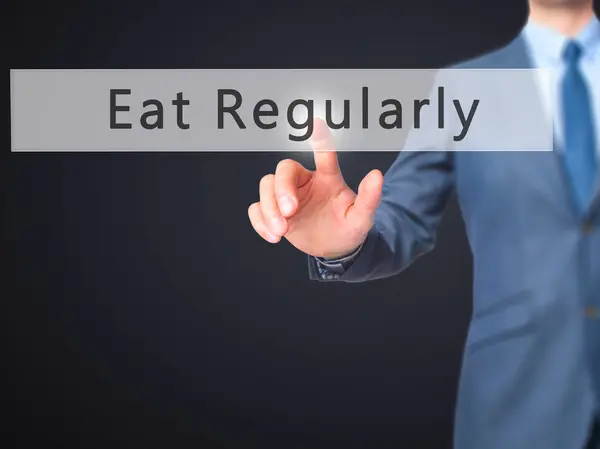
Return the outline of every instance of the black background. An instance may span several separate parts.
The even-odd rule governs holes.
[[[293,155],[311,167],[310,155],[173,153],[151,154],[12,154],[7,151],[1,174],[4,187],[3,236],[2,331],[7,348],[1,366],[6,377],[2,402],[8,413],[0,426],[11,448],[24,448],[37,441],[49,447],[108,448],[250,448],[313,449],[356,448],[450,448],[453,413],[462,348],[471,306],[471,258],[456,203],[452,202],[441,226],[436,249],[395,278],[362,284],[325,284],[308,281],[305,257],[288,244],[270,245],[253,233],[247,218],[247,207],[258,198],[258,179],[273,170],[280,159]],[[526,18],[526,1],[437,0],[329,3],[300,1],[222,2],[150,0],[110,2],[104,1],[17,3],[6,6],[4,43],[10,68],[433,68],[453,63],[505,44],[518,33]],[[350,185],[354,187],[371,168],[387,169],[396,155],[391,153],[340,154],[341,164]]]

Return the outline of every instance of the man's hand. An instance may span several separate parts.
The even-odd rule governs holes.
[[[340,170],[332,136],[324,121],[316,118],[313,134],[310,140],[314,154],[316,170],[311,172],[294,160],[287,159],[279,163],[274,174],[265,175],[260,182],[260,201],[251,205],[248,212],[251,223],[256,232],[271,243],[277,243],[284,237],[297,248],[307,254],[320,257],[333,258],[344,256],[351,253],[363,243],[373,224],[375,212],[381,198],[383,176],[379,170],[373,170],[363,179],[356,194],[346,185]]]

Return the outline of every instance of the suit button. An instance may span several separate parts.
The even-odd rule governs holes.
[[[581,229],[583,234],[588,234],[594,231],[594,225],[592,221],[586,220],[582,225]]]
[[[599,317],[600,317],[600,312],[597,307],[591,306],[587,306],[585,309],[585,316],[591,319],[595,319]]]

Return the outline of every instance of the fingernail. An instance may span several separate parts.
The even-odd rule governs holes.
[[[294,198],[288,195],[287,195],[280,198],[279,203],[280,209],[283,214],[287,215],[292,214],[295,206],[295,202]]]

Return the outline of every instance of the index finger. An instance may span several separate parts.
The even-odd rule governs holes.
[[[341,173],[338,161],[335,144],[333,137],[326,123],[321,118],[314,118],[313,131],[310,138],[310,142],[314,155],[316,170],[322,174],[331,175],[338,175]]]

